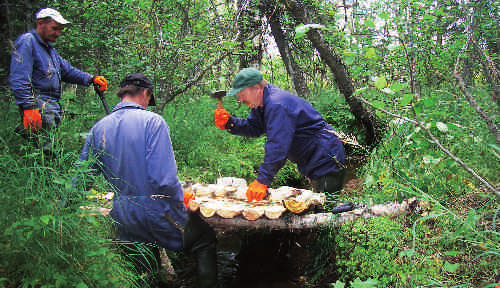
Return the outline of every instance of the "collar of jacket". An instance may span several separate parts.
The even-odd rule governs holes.
[[[269,93],[270,87],[271,89],[271,84],[267,84],[265,88],[264,86],[263,93],[263,105],[262,107],[257,107],[257,109],[260,108],[262,111],[266,105],[270,100]]]
[[[134,102],[128,101],[123,101],[125,102],[120,102],[114,107],[112,112],[114,112],[121,109],[139,109],[146,110],[145,108],[138,104]]]
[[[46,44],[41,38],[38,34],[35,29],[32,29],[30,32],[35,38],[39,44],[47,49],[51,49],[54,48],[50,42],[49,42]]]

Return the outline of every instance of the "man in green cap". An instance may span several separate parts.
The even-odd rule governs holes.
[[[278,172],[288,159],[297,165],[299,172],[310,179],[316,192],[324,192],[335,193],[342,188],[345,172],[344,168],[345,158],[344,148],[341,142],[333,133],[333,129],[307,101],[293,94],[268,83],[257,69],[251,68],[244,68],[237,73],[232,86],[227,95],[235,95],[240,102],[248,106],[251,110],[247,119],[242,119],[230,116],[229,112],[224,109],[215,109],[215,125],[221,129],[225,129],[231,134],[249,137],[258,137],[266,133],[265,155],[264,162],[260,165],[258,178],[250,184],[246,194],[248,201],[260,201],[266,196],[268,187]]]

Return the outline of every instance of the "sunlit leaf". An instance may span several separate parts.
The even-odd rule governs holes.
[[[85,283],[81,282],[74,288],[88,288],[88,287]]]
[[[407,257],[411,257],[415,255],[415,250],[413,249],[406,249],[402,251],[399,254],[400,257],[407,256]]]
[[[455,273],[458,269],[460,265],[461,264],[457,263],[452,264],[447,261],[443,264],[443,269],[448,272],[453,273]]]
[[[436,127],[439,131],[444,132],[448,132],[448,127],[445,123],[441,122],[437,122],[436,125]]]
[[[423,104],[427,107],[432,107],[436,105],[436,102],[434,98],[430,97],[431,98],[426,98],[423,103],[425,103]]]
[[[295,29],[295,39],[301,38],[311,29],[325,29],[325,26],[320,24],[310,23],[312,24],[305,24],[307,25],[302,24],[298,25]]]
[[[374,106],[372,107],[379,108],[383,108],[385,106],[384,102],[377,100],[375,100],[370,103]]]
[[[448,251],[444,253],[444,255],[449,256],[456,256],[461,253],[458,251],[452,250],[454,251]]]
[[[424,164],[430,164],[435,165],[439,163],[441,159],[439,158],[434,158],[430,155],[426,155],[422,157]]]
[[[390,14],[387,12],[383,12],[378,15],[379,17],[380,18],[385,20],[389,19]]]
[[[376,79],[374,84],[376,88],[381,89],[387,86],[387,83],[385,77],[381,76]]]
[[[396,82],[396,83],[391,84],[390,87],[392,91],[397,92],[398,92],[404,89],[406,85],[401,83]]]
[[[402,98],[400,102],[400,103],[401,106],[405,106],[409,104],[413,100],[414,96],[414,94],[405,94]]]
[[[386,87],[382,89],[382,92],[389,94],[394,94],[394,90],[393,92],[389,87]]]
[[[354,61],[356,58],[357,53],[348,51],[345,51],[344,54],[344,64],[349,65],[351,65]]]
[[[375,25],[373,21],[369,19],[366,19],[364,22],[365,26],[369,28],[375,28]]]
[[[375,48],[371,47],[367,49],[365,53],[365,57],[370,58],[376,55],[376,51]]]
[[[334,288],[345,288],[345,283],[344,283],[339,280],[338,280],[334,283],[330,283],[330,286]]]
[[[368,87],[364,87],[360,88],[354,91],[353,95],[358,95],[364,91],[368,89]]]
[[[365,281],[360,280],[360,278],[358,277],[351,283],[351,287],[356,288],[374,288],[378,287],[379,281],[376,279],[370,278]]]
[[[370,175],[368,175],[365,179],[365,185],[369,187],[376,185],[377,182],[374,176]]]
[[[52,217],[51,215],[44,215],[40,217],[40,219],[42,222],[43,223],[47,225],[50,221]]]

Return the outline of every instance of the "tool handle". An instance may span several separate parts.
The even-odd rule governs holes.
[[[99,90],[99,85],[98,85],[94,83],[94,89],[95,91],[98,95],[103,105],[106,112],[106,114],[110,114],[110,111],[106,101],[104,97],[104,92]]]
[[[217,108],[219,109],[223,109],[222,99],[221,101],[221,99],[217,99]]]

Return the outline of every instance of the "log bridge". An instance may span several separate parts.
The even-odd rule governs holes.
[[[215,215],[211,217],[205,217],[201,216],[206,222],[218,232],[236,232],[242,230],[288,230],[290,231],[317,228],[324,225],[333,225],[338,227],[345,223],[361,219],[366,219],[372,217],[389,216],[393,217],[414,212],[419,213],[422,209],[418,199],[415,197],[410,199],[405,200],[401,203],[393,202],[377,205],[355,209],[351,211],[338,214],[326,213],[317,213],[297,215],[290,212],[285,213],[279,219],[268,219],[264,217],[251,221],[239,216],[228,219]],[[109,215],[110,208],[83,207],[79,207],[88,211],[87,214],[92,215]]]

